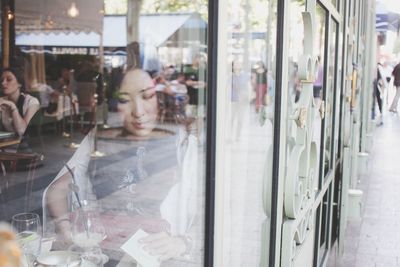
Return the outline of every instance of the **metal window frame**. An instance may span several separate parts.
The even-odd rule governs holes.
[[[217,100],[217,81],[216,76],[218,63],[217,59],[218,49],[218,14],[219,8],[218,1],[211,1],[208,2],[208,25],[209,25],[207,37],[208,54],[207,75],[207,93],[206,140],[206,165],[205,204],[205,217],[204,260],[204,266],[209,267],[213,267],[214,257],[214,237],[215,215],[215,187],[216,165],[216,122],[217,118],[216,114]]]
[[[271,215],[270,234],[269,257],[269,266],[280,266],[280,254],[281,244],[280,240],[282,232],[283,201],[280,193],[282,182],[279,178],[285,171],[281,163],[286,163],[282,159],[285,155],[285,149],[283,141],[286,139],[286,132],[285,127],[286,121],[285,114],[281,108],[286,107],[287,99],[287,90],[284,90],[285,86],[287,71],[287,64],[285,63],[287,50],[287,36],[285,36],[287,28],[287,23],[285,23],[285,17],[288,7],[288,0],[277,0],[277,21],[276,52],[276,66],[275,101],[274,120],[273,143],[273,156],[271,189]]]
[[[218,65],[217,59],[218,53],[218,20],[219,8],[218,1],[209,1],[208,44],[207,89],[207,121],[206,125],[207,129],[206,152],[206,180],[205,219],[204,266],[214,266],[214,233],[216,213],[215,207],[216,193],[216,160],[217,106],[217,77],[216,77]],[[270,234],[269,261],[269,266],[279,266],[279,262],[280,242],[277,242],[281,235],[281,228],[283,208],[283,203],[279,191],[281,182],[279,178],[284,170],[279,164],[282,160],[281,149],[282,143],[285,138],[281,139],[281,127],[282,115],[281,108],[287,106],[281,104],[287,96],[282,97],[286,73],[285,72],[286,68],[284,62],[286,50],[282,47],[286,38],[284,34],[285,16],[286,8],[288,0],[281,1],[277,0],[277,23],[276,52],[276,80],[274,126],[273,147],[272,192],[271,199],[272,205]]]

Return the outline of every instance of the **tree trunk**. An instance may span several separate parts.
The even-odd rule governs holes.
[[[142,2],[142,0],[128,0],[127,17],[127,69],[134,68],[141,68],[140,59],[139,33],[139,23],[140,13]]]

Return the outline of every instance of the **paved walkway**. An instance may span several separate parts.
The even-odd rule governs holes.
[[[384,124],[376,128],[374,138],[374,144],[368,160],[368,168],[367,173],[360,177],[359,189],[363,190],[363,211],[361,220],[357,221],[349,221],[347,226],[344,257],[341,260],[337,259],[329,266],[346,267],[385,267],[400,266],[400,152],[400,116],[388,113],[384,116]]]

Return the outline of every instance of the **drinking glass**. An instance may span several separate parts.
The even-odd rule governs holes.
[[[32,264],[40,252],[42,232],[39,215],[34,213],[20,213],[13,216],[11,224],[17,233],[17,239],[26,258],[29,264]]]
[[[74,244],[80,247],[85,248],[95,247],[99,246],[100,242],[104,240],[106,236],[104,227],[101,221],[100,216],[97,210],[97,205],[93,202],[84,201],[83,206],[76,209],[73,215],[72,234],[72,240]]]

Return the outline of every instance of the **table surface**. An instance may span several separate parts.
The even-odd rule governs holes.
[[[19,144],[21,140],[20,139],[19,137],[13,137],[5,139],[0,139],[0,148],[3,148],[14,145]]]

